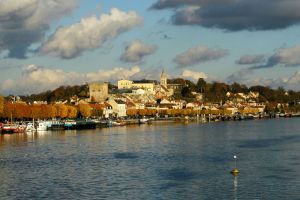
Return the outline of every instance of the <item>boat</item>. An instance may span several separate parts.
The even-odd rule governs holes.
[[[28,124],[27,122],[26,128],[26,132],[34,132],[36,129],[34,123],[35,122],[29,122]]]
[[[36,129],[38,132],[41,131],[46,131],[48,128],[48,124],[47,126],[48,123],[44,121],[39,121]]]
[[[77,120],[66,120],[64,123],[64,130],[73,130],[90,129],[96,129],[96,122],[92,121],[93,120],[86,119],[80,120],[81,119]]]
[[[148,118],[144,117],[140,119],[139,120],[139,124],[144,124],[148,122],[150,120]]]
[[[7,134],[20,133],[24,133],[26,129],[26,126],[22,124],[15,124],[9,123],[11,124],[2,124],[1,131],[2,134]]]
[[[51,126],[50,129],[53,130],[64,130],[64,122],[56,120],[55,120],[51,122]]]
[[[72,130],[76,129],[76,121],[74,120],[66,120],[64,123],[64,130]]]

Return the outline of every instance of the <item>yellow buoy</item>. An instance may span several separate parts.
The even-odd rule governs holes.
[[[235,176],[237,176],[239,174],[239,170],[236,168],[232,170],[231,171],[230,173]]]
[[[237,157],[238,156],[234,155],[235,164],[235,168],[229,172],[233,175],[236,176],[239,174],[239,169],[238,171],[236,163]]]

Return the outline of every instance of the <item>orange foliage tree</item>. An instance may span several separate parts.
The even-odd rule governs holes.
[[[79,114],[80,112],[81,116],[86,117],[90,117],[91,115],[92,109],[90,105],[86,104],[79,104],[78,108],[79,110]]]
[[[136,116],[138,114],[138,110],[136,109],[128,109],[127,111],[127,115],[130,116]]]
[[[103,106],[102,106],[98,104],[89,104],[91,108],[92,111],[91,114],[93,116],[101,117],[103,114]]]
[[[0,96],[0,117],[3,113],[4,109],[4,97],[2,96]]]
[[[66,117],[71,118],[76,118],[78,113],[77,108],[73,106],[67,106],[68,112],[68,116]]]
[[[26,118],[30,118],[31,111],[28,105],[24,103],[16,103],[15,105],[14,103],[15,115],[14,117],[17,118],[22,119]]]
[[[66,118],[68,115],[68,109],[66,105],[62,104],[57,104],[56,106],[55,104],[56,112],[56,117],[61,118]]]
[[[15,108],[14,104],[10,103],[6,103],[5,102],[4,107],[3,117],[8,118],[14,117],[13,118],[16,116],[15,110]]]

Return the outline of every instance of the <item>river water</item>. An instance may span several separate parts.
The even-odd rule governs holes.
[[[25,134],[1,135],[0,142],[0,199],[114,199],[217,199],[300,199],[300,119],[296,118],[286,119],[254,120],[248,121],[207,123],[203,124],[192,123],[186,124],[164,123],[160,122],[149,125],[119,127],[82,131],[48,132],[41,134]],[[237,163],[240,173],[238,177],[234,177],[229,173],[234,167],[233,155],[238,155]]]

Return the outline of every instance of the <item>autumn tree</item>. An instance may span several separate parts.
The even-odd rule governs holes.
[[[3,113],[4,107],[4,97],[2,96],[0,96],[0,115],[4,114]]]
[[[68,109],[66,105],[62,104],[57,104],[59,105],[55,105],[57,112],[57,117],[62,118],[66,118],[68,115]]]
[[[103,106],[99,104],[89,104],[92,110],[92,111],[91,115],[94,116],[99,117],[103,116]]]
[[[79,104],[78,108],[79,110],[80,115],[84,117],[90,117],[91,115],[92,109],[90,105],[86,104]]]
[[[11,119],[9,118],[13,117],[11,118],[15,117],[16,113],[15,115],[15,109],[14,104],[10,103],[6,103],[4,104],[3,117]]]
[[[138,110],[136,109],[128,109],[127,111],[127,115],[130,116],[136,116],[138,114]]]
[[[76,118],[78,113],[77,109],[73,106],[67,106],[67,111],[68,109],[67,114],[68,112],[67,117],[70,118]]]

